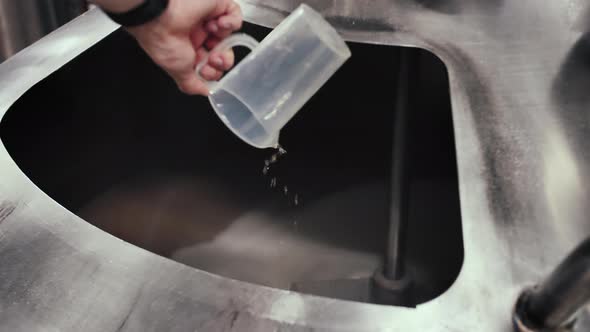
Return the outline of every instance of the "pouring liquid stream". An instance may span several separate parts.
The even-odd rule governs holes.
[[[300,196],[296,193],[290,192],[288,186],[285,184],[281,184],[276,176],[272,176],[270,182],[270,189],[282,188],[280,190],[290,203],[294,206],[299,206],[300,202]],[[273,154],[269,158],[264,161],[264,165],[262,170],[263,176],[271,176],[271,171],[274,165],[278,163],[287,153],[287,152],[284,148],[277,144],[277,146]]]

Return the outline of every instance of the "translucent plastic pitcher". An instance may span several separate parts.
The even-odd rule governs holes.
[[[218,82],[208,82],[210,102],[222,121],[240,138],[251,145],[258,148],[276,147],[281,129],[339,68],[351,55],[350,50],[334,28],[327,23],[321,15],[306,5],[301,5],[260,43],[248,35],[238,34],[228,37],[211,52],[220,52],[238,46],[245,46],[253,51]],[[204,59],[196,68],[198,74],[208,59]]]

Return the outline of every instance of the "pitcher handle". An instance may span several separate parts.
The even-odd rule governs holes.
[[[199,79],[206,83],[207,86],[210,92],[218,82],[214,81],[210,81],[203,78],[200,73],[203,67],[208,63],[210,55],[214,53],[222,53],[228,50],[238,46],[242,46],[248,48],[252,51],[259,45],[258,41],[252,37],[246,34],[242,33],[238,33],[230,36],[226,38],[213,48],[206,57],[199,62],[196,67],[195,71]]]

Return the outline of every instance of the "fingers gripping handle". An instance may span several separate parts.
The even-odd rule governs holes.
[[[253,51],[260,43],[252,37],[246,34],[241,33],[239,34],[235,34],[226,38],[217,45],[214,49],[209,52],[207,56],[198,63],[195,70],[197,75],[199,79],[206,83],[209,90],[212,90],[213,87],[217,82],[204,79],[201,75],[201,71],[205,65],[209,62],[210,55],[217,53],[222,53],[235,47],[240,46],[246,47]]]

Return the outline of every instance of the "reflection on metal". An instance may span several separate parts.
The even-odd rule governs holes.
[[[0,62],[21,50],[68,21],[82,13],[85,9],[87,3],[83,0],[0,0]]]
[[[441,296],[414,309],[389,307],[318,298],[251,285],[197,271],[131,246],[88,225],[52,201],[24,176],[3,148],[0,156],[2,201],[0,205],[0,293],[0,326],[6,331],[29,331],[52,329],[67,331],[106,331],[129,330],[156,331],[176,329],[212,331],[290,331],[317,330],[454,332],[459,331],[512,332],[511,310],[522,289],[547,275],[573,248],[590,234],[590,153],[590,128],[588,88],[590,79],[587,2],[582,0],[547,1],[529,0],[395,0],[357,1],[316,0],[305,1],[326,15],[347,39],[379,44],[415,46],[428,49],[443,60],[449,72],[457,150],[465,257],[461,274],[451,288]],[[26,90],[115,29],[114,25],[95,11],[0,66],[0,112],[5,112]],[[285,0],[240,0],[248,20],[269,26],[274,25],[301,1]],[[574,328],[575,332],[590,331],[590,310],[582,309]],[[46,51],[68,38],[75,41],[58,53]],[[575,172],[559,176],[558,170]],[[554,199],[566,194],[568,199]]]

